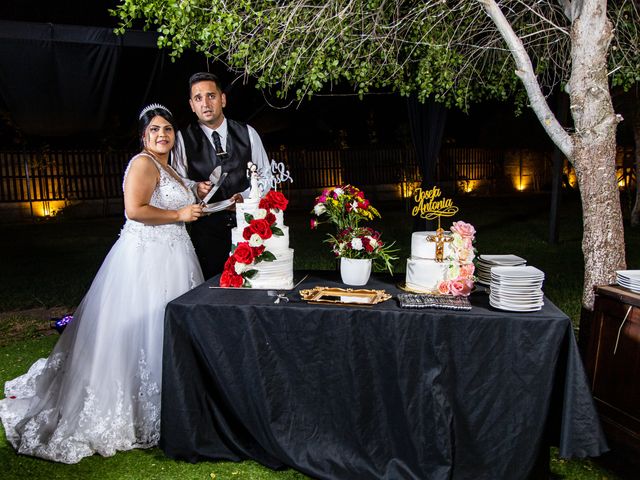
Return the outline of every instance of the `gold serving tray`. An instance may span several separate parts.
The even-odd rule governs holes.
[[[317,286],[311,289],[300,290],[300,294],[303,300],[307,301],[308,303],[369,306],[383,302],[392,298],[392,295],[388,294],[383,290],[355,289],[347,289]]]

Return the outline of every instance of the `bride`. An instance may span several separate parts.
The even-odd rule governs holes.
[[[5,399],[0,400],[0,416],[8,439],[18,452],[64,463],[75,463],[95,453],[110,457],[120,450],[151,447],[158,443],[160,430],[160,399],[164,311],[167,303],[202,282],[203,277],[184,223],[197,220],[203,213],[194,195],[167,163],[175,140],[175,129],[172,115],[165,107],[155,104],[144,108],[138,120],[143,151],[132,158],[124,174],[124,198],[126,222],[118,239],[108,254],[86,294],[48,359],[40,359],[23,375],[5,384]],[[200,195],[207,186],[198,186]]]

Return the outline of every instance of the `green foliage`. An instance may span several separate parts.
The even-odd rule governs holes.
[[[354,93],[360,96],[381,89],[395,91],[405,96],[416,93],[421,101],[431,96],[448,105],[466,109],[471,103],[491,98],[503,99],[514,98],[519,108],[526,104],[527,97],[515,72],[515,64],[496,28],[477,0],[453,2],[408,0],[293,0],[286,2],[271,0],[239,0],[232,2],[220,0],[122,0],[112,13],[120,18],[119,34],[134,26],[159,31],[158,46],[169,50],[171,57],[178,57],[187,49],[194,49],[223,62],[231,69],[257,78],[257,88],[274,91],[278,97],[303,99],[331,88],[339,83],[351,85]],[[530,2],[518,0],[500,1],[502,10],[530,56],[542,87],[547,91],[567,81],[570,65],[570,24],[558,1]],[[610,64],[612,85],[627,87],[640,80],[640,41],[638,8],[632,0],[609,2],[615,36],[611,49]]]

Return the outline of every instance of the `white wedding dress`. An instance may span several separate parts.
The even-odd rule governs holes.
[[[49,357],[35,362],[26,374],[4,384],[6,399],[0,400],[0,414],[7,438],[18,452],[64,463],[75,463],[95,453],[110,457],[118,450],[151,447],[158,443],[160,430],[160,397],[164,314],[165,304],[204,281],[190,238],[183,223],[149,226],[127,219],[118,239],[106,257],[91,286]],[[160,180],[151,198],[151,205],[165,209],[178,209],[195,202],[195,196],[157,164],[160,174]]]

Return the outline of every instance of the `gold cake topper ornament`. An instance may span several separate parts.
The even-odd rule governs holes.
[[[426,238],[427,241],[431,241],[436,243],[435,256],[435,260],[438,262],[444,262],[444,244],[453,241],[452,237],[444,234],[444,230],[439,227],[436,231],[436,235],[428,235]]]
[[[433,220],[437,218],[438,222],[438,227],[436,231],[436,235],[430,235],[426,237],[426,241],[431,241],[436,243],[435,261],[440,262],[444,262],[444,244],[452,241],[451,237],[445,234],[441,226],[441,217],[453,217],[460,209],[453,204],[453,200],[445,197],[440,198],[442,192],[437,186],[433,186],[430,190],[423,190],[420,186],[414,190],[413,198],[416,203],[412,210],[412,216],[419,216],[427,220]]]

